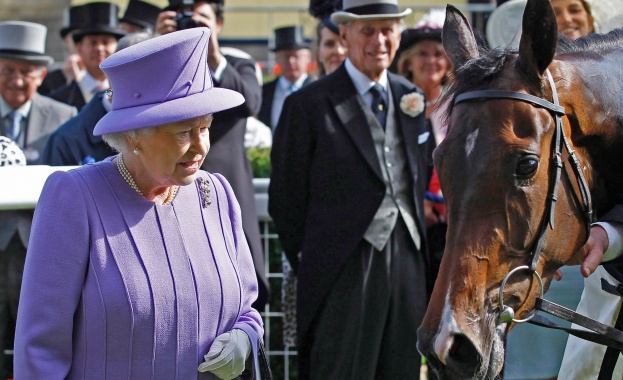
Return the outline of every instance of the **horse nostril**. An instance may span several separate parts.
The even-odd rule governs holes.
[[[473,374],[477,372],[479,366],[482,361],[482,356],[469,338],[462,334],[456,334],[453,338],[453,342],[448,352],[448,356],[446,360],[446,365],[456,373]]]

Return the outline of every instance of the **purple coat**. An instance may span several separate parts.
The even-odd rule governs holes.
[[[16,379],[215,379],[211,373],[198,373],[197,368],[216,336],[235,328],[244,329],[252,343],[254,356],[263,333],[261,317],[251,306],[257,295],[257,284],[252,260],[242,228],[239,206],[229,184],[222,176],[199,172],[210,184],[211,204],[204,209],[197,182],[181,188],[170,206],[158,205],[139,196],[123,179],[110,159],[66,172],[56,172],[48,178],[36,209],[24,273],[15,340],[14,373]]]

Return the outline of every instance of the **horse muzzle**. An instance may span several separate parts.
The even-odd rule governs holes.
[[[433,335],[423,327],[418,330],[418,339],[417,346],[421,354],[425,356],[427,361],[437,374],[440,380],[468,380],[484,379],[488,371],[486,364],[490,361],[485,359],[477,347],[468,336],[462,333],[453,332],[446,334],[441,333]]]

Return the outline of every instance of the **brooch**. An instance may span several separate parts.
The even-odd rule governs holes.
[[[211,203],[210,196],[211,191],[210,188],[210,184],[205,178],[201,177],[200,176],[197,180],[199,186],[200,194],[203,204],[203,208],[207,208]]]

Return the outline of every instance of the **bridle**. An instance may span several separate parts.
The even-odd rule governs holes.
[[[504,277],[499,290],[499,298],[500,314],[498,318],[498,324],[513,322],[517,323],[530,322],[544,327],[560,329],[578,337],[617,348],[623,350],[623,332],[580,315],[571,310],[543,299],[543,286],[541,277],[536,269],[544,244],[549,225],[553,231],[555,226],[554,222],[555,208],[563,165],[562,160],[562,152],[563,144],[569,155],[569,160],[572,165],[578,184],[583,205],[587,239],[593,218],[593,209],[590,191],[578,158],[570,145],[562,124],[562,118],[565,114],[565,108],[560,105],[555,84],[548,69],[545,73],[552,92],[552,102],[529,94],[515,91],[497,90],[479,90],[462,93],[455,98],[454,105],[464,102],[471,101],[495,99],[510,99],[525,102],[537,107],[546,109],[551,113],[555,121],[555,129],[551,147],[551,157],[552,161],[546,206],[537,234],[531,248],[529,265],[524,265],[514,268]],[[515,319],[513,309],[503,304],[503,293],[506,282],[514,274],[523,270],[529,271],[537,279],[540,289],[540,296],[537,300],[535,307],[524,319]],[[535,315],[539,309],[597,332],[561,327],[543,317]]]

